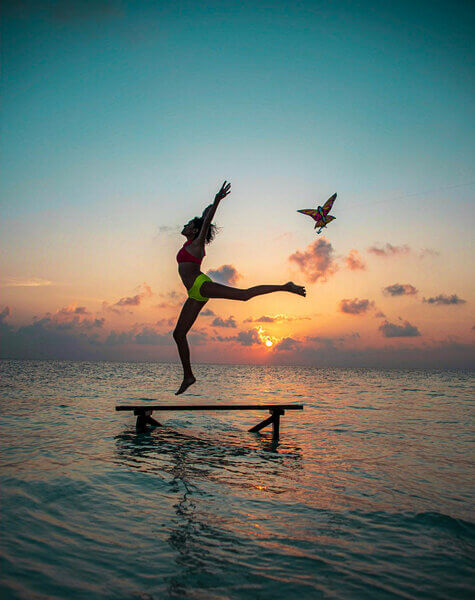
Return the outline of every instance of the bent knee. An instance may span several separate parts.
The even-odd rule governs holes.
[[[186,333],[184,330],[180,329],[175,329],[172,334],[175,341],[184,340],[182,339],[186,338]]]

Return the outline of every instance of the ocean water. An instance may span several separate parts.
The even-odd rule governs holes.
[[[0,598],[6,599],[246,599],[391,598],[438,599],[474,597],[473,441],[473,372],[208,365],[196,365],[197,384],[181,397],[172,396],[180,381],[180,367],[174,364],[1,361],[0,427],[1,465]],[[304,403],[304,411],[287,412],[281,420],[281,439],[273,443],[270,428],[254,435],[246,430],[267,416],[262,412],[159,413],[163,427],[136,434],[133,414],[113,411],[117,403],[145,402],[144,398],[166,403]]]

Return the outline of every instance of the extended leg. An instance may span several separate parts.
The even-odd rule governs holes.
[[[285,291],[304,296],[306,295],[305,288],[301,286],[296,285],[291,282],[281,285],[260,285],[245,289],[234,288],[213,282],[206,281],[201,285],[200,292],[202,296],[210,298],[219,298],[246,301],[256,296],[267,294],[279,291]]]

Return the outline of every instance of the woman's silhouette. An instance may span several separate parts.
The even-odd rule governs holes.
[[[211,222],[220,203],[230,192],[231,184],[225,181],[215,197],[214,202],[205,209],[201,217],[195,217],[184,226],[181,234],[185,236],[187,240],[177,255],[178,268],[180,276],[188,292],[188,298],[184,304],[177,322],[173,335],[177,345],[184,372],[183,381],[175,395],[181,394],[196,381],[191,369],[189,348],[186,336],[201,310],[210,298],[221,298],[245,301],[259,295],[280,291],[284,291],[306,296],[305,287],[298,286],[291,282],[281,285],[262,285],[244,289],[239,289],[219,284],[214,282],[200,270],[200,265],[205,254],[204,245],[213,239],[216,228]]]

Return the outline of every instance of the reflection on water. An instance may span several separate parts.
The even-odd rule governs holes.
[[[227,437],[224,442],[217,433],[217,439],[209,439],[163,427],[156,430],[151,429],[140,434],[130,428],[115,436],[117,462],[123,466],[168,478],[170,491],[177,500],[173,505],[176,516],[170,520],[168,542],[175,552],[176,574],[167,578],[169,597],[194,597],[193,591],[219,576],[220,571],[226,568],[231,557],[243,543],[237,533],[236,520],[230,505],[230,513],[214,511],[216,488],[223,485],[248,490],[264,490],[268,493],[279,494],[287,491],[285,484],[289,470],[298,472],[302,467],[302,458],[300,448],[287,443],[283,445],[279,454],[279,442],[260,435],[248,435],[244,432],[240,439]],[[247,527],[258,530],[260,526],[260,515],[247,512],[246,517]]]

